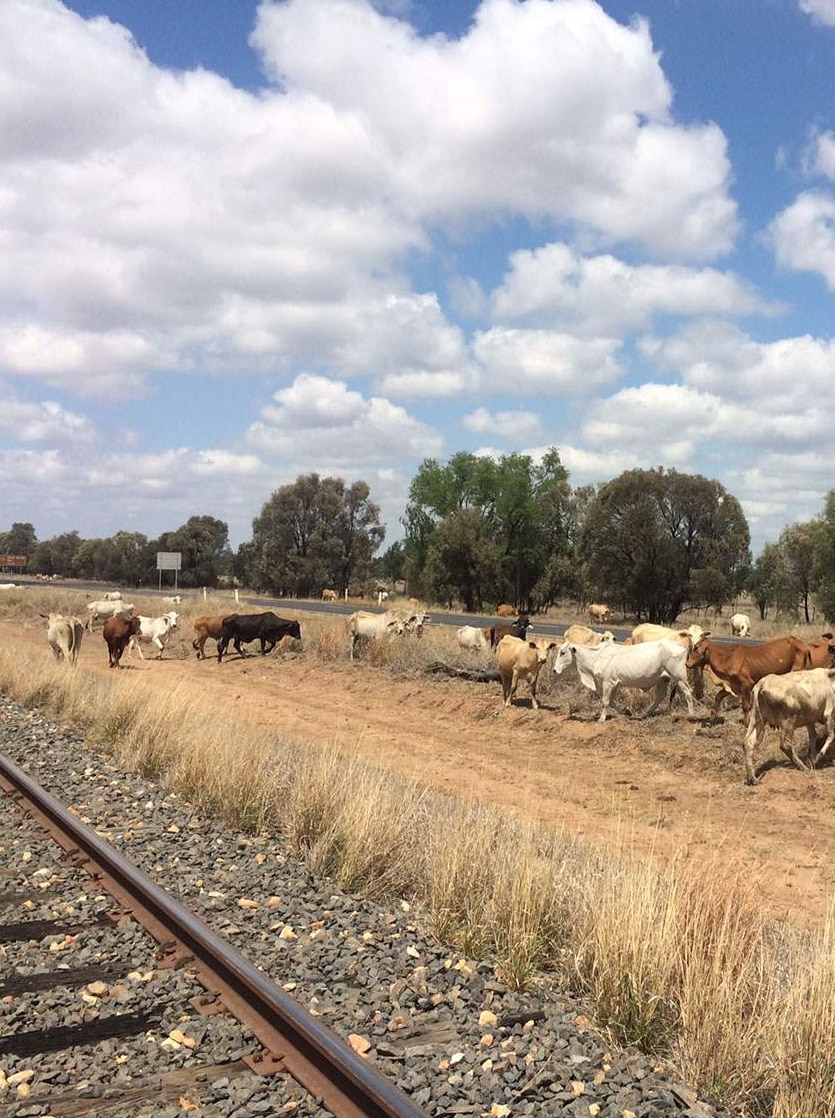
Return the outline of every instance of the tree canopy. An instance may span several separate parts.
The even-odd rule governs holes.
[[[650,470],[631,470],[599,488],[587,508],[580,535],[579,551],[589,583],[596,591],[637,615],[662,624],[674,621],[686,602],[693,600],[708,584],[725,601],[743,585],[750,561],[748,525],[739,503],[718,481],[658,468]]]
[[[324,586],[343,592],[353,580],[367,577],[374,553],[384,538],[385,530],[381,524],[379,507],[370,501],[370,489],[363,480],[347,486],[343,479],[312,474],[298,477],[295,483],[281,487],[273,493],[253,522],[253,539],[240,548],[237,568],[249,584],[276,594],[307,596],[319,593]]]

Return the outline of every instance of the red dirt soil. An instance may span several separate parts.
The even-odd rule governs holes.
[[[190,648],[191,627],[187,621],[162,662],[125,657],[122,673],[156,686],[179,687],[226,715],[233,707],[291,740],[336,745],[451,794],[493,803],[598,843],[619,839],[643,855],[701,858],[716,851],[730,865],[746,864],[759,871],[764,905],[771,914],[811,927],[824,920],[835,880],[830,852],[835,849],[835,765],[811,774],[798,771],[780,754],[774,733],[769,735],[759,763],[770,763],[759,786],[744,785],[740,712],[731,710],[724,723],[712,729],[686,719],[683,707],[644,721],[622,714],[602,725],[595,720],[597,702],[547,670],[540,685],[541,710],[532,710],[525,689],[512,709],[503,709],[499,683],[479,684],[442,676],[398,677],[362,662],[326,662],[304,655],[237,658],[196,660]],[[41,622],[0,622],[4,647],[50,657]],[[107,673],[107,657],[100,630],[85,638],[80,667]],[[799,731],[796,745],[805,747],[805,731]],[[629,696],[615,703],[623,711]]]

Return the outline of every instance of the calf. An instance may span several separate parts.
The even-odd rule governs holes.
[[[48,620],[47,639],[57,660],[65,659],[72,666],[76,665],[82,642],[84,630],[84,624],[78,617],[54,613],[40,615]]]
[[[194,621],[195,637],[191,645],[196,651],[198,660],[205,658],[204,647],[207,639],[212,638],[219,642],[222,635],[222,624],[227,615],[214,615],[210,616],[201,616]]]
[[[121,657],[131,638],[140,632],[140,620],[138,616],[128,618],[116,616],[105,619],[103,630],[103,637],[107,645],[109,660],[109,667],[117,669],[120,665]]]
[[[552,641],[547,644],[534,642],[511,636],[506,636],[499,642],[496,653],[498,670],[501,676],[504,704],[506,708],[511,705],[520,681],[526,681],[530,690],[532,708],[539,709],[539,704],[536,695],[537,679],[551,649],[556,647],[556,643]]]
[[[141,646],[143,642],[152,644],[159,650],[156,659],[161,660],[164,648],[172,630],[177,627],[178,617],[176,612],[172,611],[159,617],[150,617],[139,615],[140,627],[138,634],[131,638],[129,651],[131,655],[138,649],[140,658],[144,660]]]
[[[832,633],[828,632],[813,642],[807,642],[810,654],[809,668],[828,668],[835,665],[835,637]]]
[[[221,625],[221,635],[217,648],[219,664],[230,642],[232,641],[235,649],[242,658],[246,655],[241,644],[258,639],[260,643],[260,652],[262,656],[272,651],[279,640],[286,634],[300,640],[301,634],[299,621],[281,618],[271,611],[256,614],[234,614],[224,618]]]
[[[756,781],[753,764],[754,751],[760,746],[768,727],[780,730],[780,748],[798,768],[806,769],[794,750],[793,735],[798,727],[805,726],[808,734],[810,762],[812,766],[826,754],[835,736],[835,668],[814,668],[781,675],[766,675],[755,684],[751,696],[751,712],[744,742],[746,783],[753,785]],[[826,737],[817,757],[813,757],[816,740],[815,725],[818,721],[826,726]]]

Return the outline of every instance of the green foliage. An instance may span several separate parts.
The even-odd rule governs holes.
[[[485,602],[505,599],[525,608],[545,607],[560,593],[560,578],[565,568],[558,562],[569,550],[571,521],[569,480],[556,450],[551,448],[536,467],[529,456],[511,455],[497,459],[459,452],[445,466],[433,459],[424,461],[410,487],[409,501],[403,523],[406,530],[405,553],[410,590],[444,601],[461,600],[467,610],[481,610]]]
[[[579,554],[585,566],[587,579],[595,593],[657,623],[672,623],[694,591],[692,580],[695,572],[713,571],[709,578],[715,586],[721,577],[731,594],[742,584],[749,560],[749,529],[739,503],[717,481],[660,469],[627,471],[599,489],[588,504],[579,539]],[[707,576],[699,573],[696,584],[702,593]]]
[[[31,560],[34,551],[37,544],[37,539],[34,527],[31,523],[16,522],[12,524],[11,528],[8,532],[0,533],[0,554],[6,555],[25,556]]]
[[[818,603],[827,621],[835,621],[835,490],[830,490],[826,498],[823,513],[818,521],[813,524],[813,561],[812,578]]]
[[[319,593],[324,586],[342,593],[354,579],[367,577],[374,553],[384,538],[385,530],[379,522],[379,508],[369,500],[370,489],[363,480],[347,486],[341,478],[323,478],[313,472],[275,491],[254,520],[252,541],[241,548],[236,566],[250,585],[278,594],[309,596]]]
[[[156,566],[156,551],[180,552],[182,556],[182,568],[177,580],[184,587],[215,587],[220,575],[231,571],[232,555],[228,539],[228,527],[226,523],[208,515],[190,517],[184,525],[172,532],[164,533],[153,546],[153,569],[146,577],[153,579]]]

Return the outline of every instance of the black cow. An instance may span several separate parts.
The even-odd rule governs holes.
[[[281,618],[270,611],[257,614],[236,614],[224,617],[221,624],[221,635],[217,645],[219,664],[231,639],[235,649],[242,657],[246,654],[241,646],[241,642],[247,643],[256,639],[260,640],[261,652],[262,656],[273,650],[278,641],[286,635],[299,639],[301,638],[299,621]]]
[[[489,631],[490,635],[490,643],[491,649],[495,649],[500,641],[506,634],[523,639],[526,639],[527,630],[532,627],[527,613],[520,613],[516,620],[511,625],[503,624],[498,624],[491,627]]]

